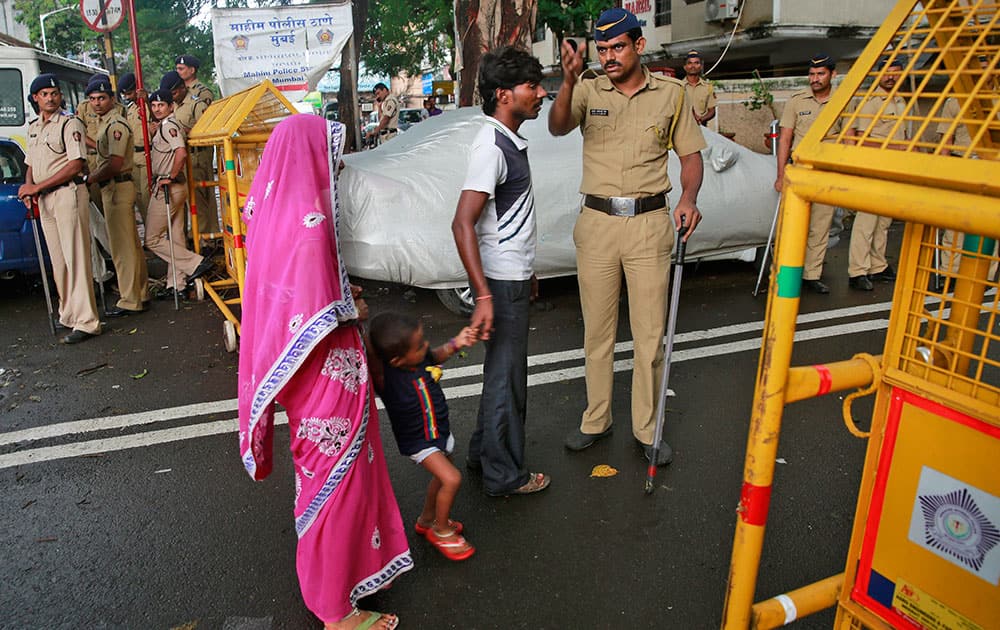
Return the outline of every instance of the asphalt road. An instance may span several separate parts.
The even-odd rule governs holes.
[[[303,606],[294,573],[293,484],[285,431],[277,430],[275,473],[263,483],[251,482],[238,459],[235,427],[237,355],[224,352],[221,314],[209,303],[187,303],[177,313],[169,302],[157,302],[146,315],[111,321],[105,335],[75,347],[59,346],[47,330],[42,294],[0,283],[0,500],[0,628],[199,628],[249,629],[321,627]],[[452,564],[414,534],[410,541],[416,568],[363,605],[400,614],[403,628],[717,628],[721,618],[765,301],[750,295],[756,275],[749,263],[688,264],[682,290],[666,437],[676,450],[674,464],[661,470],[653,496],[643,494],[644,462],[628,428],[630,337],[624,313],[620,323],[614,436],[581,453],[567,453],[561,442],[576,425],[584,404],[581,319],[575,279],[542,282],[542,303],[531,316],[528,458],[532,468],[552,474],[552,487],[537,496],[486,498],[475,475],[467,475],[454,509],[478,553],[469,561]],[[866,443],[849,435],[840,418],[841,396],[833,395],[787,408],[757,596],[759,600],[842,571]],[[845,241],[831,250],[827,265],[831,296],[804,295],[800,328],[812,338],[795,345],[794,364],[829,362],[882,349],[892,287],[880,284],[872,294],[847,289]],[[362,281],[373,312],[401,308],[421,315],[431,342],[444,342],[464,324],[426,291]],[[476,411],[483,349],[477,347],[446,365],[444,380],[458,445],[456,461],[463,462]],[[395,491],[407,525],[420,511],[427,479],[424,472],[396,453],[383,412],[381,424]],[[800,621],[799,628],[831,627],[832,612]],[[609,464],[620,471],[611,478],[590,478],[596,464]],[[856,416],[870,414],[871,400],[855,403]]]

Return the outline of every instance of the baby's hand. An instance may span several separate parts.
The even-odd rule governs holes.
[[[467,326],[460,331],[454,338],[455,344],[457,348],[465,348],[473,345],[478,341],[477,329]]]

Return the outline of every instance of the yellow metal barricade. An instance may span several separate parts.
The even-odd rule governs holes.
[[[837,606],[835,629],[1000,629],[1000,306],[997,275],[997,240],[1000,236],[1000,80],[1000,0],[903,0],[896,6],[801,143],[786,174],[776,249],[722,627],[726,629],[775,628],[810,613]],[[755,604],[754,599],[784,406],[794,401],[850,388],[862,388],[845,400],[843,414],[851,432],[869,441],[845,572]],[[811,203],[829,204],[906,222],[888,331],[882,355],[808,367],[790,367]],[[873,393],[876,397],[869,433],[858,429],[851,416],[851,399]],[[899,78],[884,101],[876,96],[880,80],[898,71]],[[886,106],[892,97],[900,97],[903,108]],[[889,133],[874,135],[875,122]]]
[[[256,86],[212,103],[189,134],[188,144],[197,147],[214,147],[219,158],[218,170],[219,182],[191,182],[189,195],[192,200],[195,186],[218,187],[223,206],[222,221],[226,277],[220,280],[206,282],[199,286],[214,302],[226,318],[223,331],[227,350],[234,352],[240,325],[239,315],[233,309],[241,303],[245,277],[246,259],[245,240],[246,228],[241,219],[241,210],[265,145],[274,127],[286,117],[296,113],[295,107],[267,80]],[[196,246],[198,243],[197,214],[192,214]]]

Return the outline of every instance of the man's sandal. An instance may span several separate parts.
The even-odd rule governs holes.
[[[460,561],[470,558],[475,552],[475,548],[462,536],[455,531],[447,535],[447,537],[455,536],[455,540],[447,540],[432,529],[429,529],[425,536],[428,541],[433,545],[448,559],[454,561]]]
[[[543,473],[531,473],[528,482],[511,492],[511,494],[529,494],[541,491],[545,489],[550,485],[551,479],[549,476]]]
[[[414,529],[417,534],[422,536],[426,536],[427,532],[431,530],[433,525],[427,526],[422,525],[419,520],[414,524]],[[448,522],[448,527],[454,530],[456,534],[461,534],[464,528],[461,522],[449,519]]]

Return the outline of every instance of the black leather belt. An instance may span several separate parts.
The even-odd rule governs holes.
[[[394,128],[390,128],[392,129],[383,129],[380,133],[380,135],[385,135],[391,133],[396,133],[398,129]]]
[[[134,150],[137,152],[143,152],[146,150],[145,149],[144,145],[134,145]]]
[[[68,181],[56,186],[40,190],[37,195],[41,197],[49,194],[65,187],[69,186],[71,183],[81,185],[84,183],[83,177],[77,176]]]
[[[118,183],[122,183],[128,181],[133,181],[132,173],[124,173],[115,176],[107,180],[98,183],[99,187],[103,188],[113,182]]]
[[[628,217],[667,207],[666,194],[663,194],[640,198],[613,197],[607,198],[595,196],[587,194],[584,199],[584,206],[614,216],[621,216]]]

